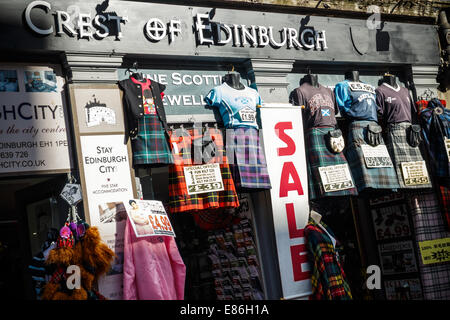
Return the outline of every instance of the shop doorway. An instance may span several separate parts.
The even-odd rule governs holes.
[[[28,267],[33,256],[39,252],[46,239],[48,231],[52,228],[59,229],[67,218],[68,206],[59,195],[67,180],[66,174],[35,177],[24,177],[0,180],[0,205],[2,209],[0,213],[0,299],[35,299],[35,291]]]

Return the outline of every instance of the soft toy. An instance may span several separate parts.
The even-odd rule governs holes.
[[[57,247],[50,252],[46,264],[56,265],[56,270],[52,276],[51,280],[45,285],[42,297],[43,300],[69,300],[106,299],[94,289],[94,285],[101,275],[105,274],[110,268],[115,255],[113,251],[106,246],[102,241],[97,227],[91,227],[83,222],[77,224],[73,223],[65,225],[61,230],[58,238]],[[75,265],[79,267],[81,279],[81,287],[78,289],[71,289],[67,288],[67,280],[70,275],[65,272],[70,265]]]

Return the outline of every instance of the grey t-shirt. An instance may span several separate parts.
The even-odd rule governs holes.
[[[291,103],[299,106],[304,105],[303,114],[306,128],[317,127],[335,127],[336,123],[336,120],[335,116],[339,111],[338,107],[335,102],[335,97],[332,90],[321,85],[317,88],[308,83],[304,83],[299,87],[295,89],[291,97]]]
[[[408,89],[404,87],[400,87],[397,83],[397,88],[395,88],[386,83],[384,83],[376,89],[376,98],[378,109],[379,115],[383,118],[383,122],[390,123],[408,122],[412,122],[411,110],[414,110],[414,104],[410,96]]]

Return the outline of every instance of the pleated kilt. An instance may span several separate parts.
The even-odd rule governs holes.
[[[398,180],[401,188],[431,188],[432,186],[431,182],[426,184],[417,185],[411,186],[406,186],[404,182],[401,164],[403,162],[423,161],[424,159],[421,152],[419,147],[413,147],[408,143],[407,136],[407,130],[412,124],[408,122],[401,122],[403,123],[389,124],[388,129],[386,145],[390,155],[393,163],[397,172]],[[431,177],[430,173],[428,177]]]
[[[357,195],[358,193],[355,187],[343,190],[331,192],[325,192],[323,188],[320,176],[319,167],[335,166],[333,165],[348,164],[343,152],[337,153],[331,152],[327,146],[326,139],[327,132],[334,130],[334,128],[322,127],[324,128],[311,128],[306,130],[306,150],[307,162],[309,193],[309,198],[312,199],[329,196],[342,196]]]
[[[171,143],[177,145],[174,148],[174,164],[169,167],[169,208],[171,213],[188,212],[196,212],[208,209],[231,208],[239,207],[239,202],[224,148],[223,138],[222,133],[218,130],[210,128],[205,135],[205,139],[203,139],[201,130],[194,129],[184,130],[183,134],[171,132]],[[223,191],[205,193],[189,195],[188,192],[183,168],[186,166],[201,165],[196,160],[201,159],[202,153],[208,149],[208,154],[212,155],[212,158],[201,162],[210,164],[215,163],[219,163],[224,187]],[[204,147],[194,149],[194,145],[199,145]],[[213,147],[214,152],[211,151]],[[199,149],[201,153],[198,153]]]
[[[271,185],[264,152],[264,147],[259,137],[259,130],[254,128],[244,128],[226,129],[226,133],[227,154],[236,188],[240,190],[253,191],[260,189],[271,189]]]
[[[390,189],[395,190],[400,188],[395,167],[369,168],[366,167],[365,161],[361,145],[366,144],[367,132],[367,125],[376,123],[373,121],[353,121],[349,127],[347,146],[344,152],[350,168],[353,179],[359,193],[366,188],[383,189]],[[385,144],[382,139],[382,144]]]
[[[167,140],[164,129],[157,115],[143,115],[145,116],[138,120],[138,133],[136,137],[131,140],[133,152],[133,164],[147,164],[149,165],[154,164],[160,165],[173,163],[172,153]]]

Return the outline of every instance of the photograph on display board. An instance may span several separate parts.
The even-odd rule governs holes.
[[[110,202],[106,203],[100,204],[98,205],[99,211],[99,215],[101,224],[102,223],[112,223],[119,222],[123,221],[127,219],[127,213],[125,208],[122,202]]]
[[[422,300],[422,290],[420,282],[420,279],[416,278],[411,278],[413,279],[392,280],[384,282],[386,297],[387,300]]]
[[[403,273],[417,272],[418,270],[416,262],[414,250],[412,241],[400,241],[402,242],[397,242],[382,244],[379,245],[379,252],[382,269],[384,275],[400,274]]]
[[[57,81],[55,73],[52,71],[30,70],[24,71],[24,76],[25,86],[26,92],[57,92]]]
[[[0,92],[17,92],[19,91],[18,82],[17,71],[15,70],[0,70]]]

